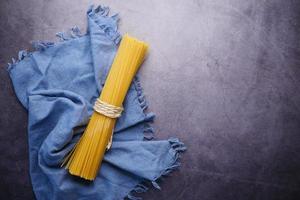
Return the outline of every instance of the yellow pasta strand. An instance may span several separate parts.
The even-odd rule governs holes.
[[[101,164],[107,146],[111,138],[116,121],[116,118],[111,118],[97,112],[94,112],[85,131],[79,141],[74,148],[65,159],[63,163],[70,173],[88,180],[94,180],[98,172],[99,167]],[[103,102],[117,107],[121,107],[132,80],[144,58],[148,48],[147,44],[134,38],[129,36],[126,34],[123,38],[120,45],[108,75],[106,81],[99,99]]]

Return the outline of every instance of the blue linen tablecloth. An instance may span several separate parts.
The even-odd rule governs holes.
[[[139,199],[135,193],[146,192],[148,183],[159,189],[160,187],[156,181],[162,176],[167,174],[179,166],[178,159],[179,153],[186,149],[183,143],[176,138],[160,141],[152,140],[153,129],[150,124],[154,118],[154,113],[146,113],[147,105],[138,78],[134,79],[124,102],[124,112],[118,120],[116,125],[111,149],[106,153],[98,175],[94,181],[90,182],[70,175],[65,169],[60,167],[63,159],[80,137],[93,111],[93,104],[101,92],[102,88],[118,47],[121,36],[118,31],[117,25],[118,21],[118,15],[109,16],[109,8],[100,6],[95,8],[91,6],[87,12],[88,28],[86,34],[82,35],[77,27],[72,28],[69,32],[56,34],[62,41],[57,43],[39,41],[32,43],[36,50],[35,52],[20,51],[18,60],[14,60],[7,68],[14,86],[15,92],[22,105],[28,110],[28,133],[30,168],[30,173],[33,189],[37,199],[41,200],[66,199],[72,199],[117,200],[126,198],[133,199]]]

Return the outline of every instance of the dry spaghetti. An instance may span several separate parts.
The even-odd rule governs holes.
[[[95,111],[92,116],[85,131],[79,141],[74,148],[65,159],[63,165],[66,163],[66,167],[72,175],[76,175],[88,180],[94,180],[96,176],[104,155],[106,148],[110,146],[114,127],[116,122],[116,118],[120,116],[123,109],[122,104],[133,78],[142,62],[144,58],[148,48],[147,44],[132,37],[125,35],[122,40],[115,58],[112,65],[106,81],[101,94],[94,106]]]

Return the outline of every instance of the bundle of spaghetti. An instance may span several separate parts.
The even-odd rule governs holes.
[[[97,100],[94,107],[95,112],[93,113],[85,131],[78,142],[73,149],[64,160],[63,164],[70,174],[81,177],[88,180],[94,180],[97,174],[107,148],[111,143],[112,136],[117,117],[120,116],[122,109],[122,104],[132,81],[144,58],[148,48],[147,44],[134,38],[129,36],[126,34],[122,40],[108,75],[104,86],[99,98]]]

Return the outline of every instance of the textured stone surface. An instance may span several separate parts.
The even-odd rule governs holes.
[[[162,192],[152,189],[142,196],[146,199],[198,200],[265,199],[297,199],[300,194],[300,44],[300,2],[291,0],[199,0],[189,1],[169,0],[161,1],[157,0],[147,1],[129,0],[131,1],[100,1],[121,14],[120,29],[122,33],[128,32],[149,42],[151,46],[149,57],[140,72],[151,111],[157,113],[156,124],[156,138],[179,137],[187,144],[189,150],[182,156],[182,168],[161,182]],[[21,49],[30,49],[29,40],[55,40],[55,33],[77,25],[84,31],[86,23],[85,12],[89,3],[99,4],[99,1],[76,0],[72,1],[62,0],[42,1],[34,0],[1,0],[0,7],[0,147],[1,154],[0,167],[0,199],[34,199],[28,172],[27,114],[15,97],[11,83],[5,68],[8,61]]]

